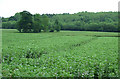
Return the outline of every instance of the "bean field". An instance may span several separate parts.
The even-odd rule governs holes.
[[[19,34],[17,30],[8,30],[4,29],[3,31],[2,29],[2,76],[7,77],[96,77],[118,77],[118,33],[108,32],[100,32],[80,31],[63,31],[51,33],[24,33],[20,33]]]

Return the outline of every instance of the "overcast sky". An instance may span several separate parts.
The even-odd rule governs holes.
[[[38,13],[42,14],[45,13],[43,14],[48,13],[52,14],[55,13],[75,13],[84,11],[93,12],[108,11],[118,11],[118,4],[119,0],[0,0],[0,16],[4,17],[8,17],[13,16],[16,12],[20,12],[24,10],[26,10],[32,13],[33,14]]]

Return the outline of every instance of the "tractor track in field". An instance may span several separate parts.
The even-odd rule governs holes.
[[[81,43],[74,44],[68,48],[73,49],[75,47],[79,47],[86,44],[91,42],[101,37],[120,37],[120,36],[105,35],[102,36],[98,35],[94,35],[91,37],[94,37],[90,39],[85,41],[79,42]],[[86,35],[84,36],[88,36],[90,35]]]
[[[99,38],[98,37],[94,37],[94,38],[84,41],[80,42],[81,43],[74,44],[68,48],[73,49],[75,47],[79,47],[86,44],[95,40]]]
[[[84,35],[87,36],[98,37],[120,37],[120,35]]]

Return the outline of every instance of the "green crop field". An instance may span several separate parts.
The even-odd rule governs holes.
[[[92,77],[96,76],[101,77],[118,77],[118,33],[108,32],[100,32],[80,31],[63,31],[51,33],[20,33],[19,34],[17,30],[8,30],[4,29],[3,31],[2,29],[2,75],[5,77],[79,77]]]

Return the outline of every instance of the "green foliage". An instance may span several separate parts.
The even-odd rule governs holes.
[[[21,18],[20,21],[18,17],[18,21],[19,20],[17,24],[18,27],[17,28],[19,32],[26,32],[24,33],[28,32],[32,32],[36,33],[41,32],[42,29],[45,33],[46,32],[48,31],[48,25],[49,27],[48,23],[49,25],[49,20],[48,16],[45,15],[35,14],[33,17],[32,14],[27,11],[24,11],[19,14],[21,14]],[[20,15],[18,14],[16,14],[16,17]]]
[[[57,31],[63,30],[67,30],[82,31],[96,31],[113,32],[119,32],[118,23],[118,12],[95,12],[97,13],[91,12],[80,12],[72,14],[67,13],[59,14],[47,14],[39,15],[40,23],[40,27],[39,24],[36,20],[34,23],[34,16],[32,16],[26,15],[29,16],[29,18],[26,18],[26,20],[29,19],[29,21],[28,26],[25,22],[24,23],[22,19],[20,23],[20,18],[21,18],[23,17],[19,14],[21,13],[16,13],[15,15],[8,18],[6,18],[2,17],[3,25],[5,26],[2,28],[11,28],[11,26],[7,26],[7,24],[5,24],[5,22],[9,24],[9,20],[10,22],[15,21],[17,21],[15,22],[19,21],[18,25],[19,25],[17,29],[19,29],[19,31],[24,32],[22,31],[28,32],[30,31],[35,32],[41,32],[37,30],[38,27],[45,32],[52,30],[53,32],[53,29]],[[30,17],[33,17],[32,20]],[[30,21],[31,19],[32,23]],[[58,25],[57,23],[58,20]],[[23,29],[24,26],[24,31]],[[24,24],[21,24],[22,23]],[[20,28],[21,27],[23,28]],[[34,31],[33,30],[34,28]]]
[[[49,22],[49,26],[48,29],[49,27],[49,32],[54,32],[55,31],[55,27],[53,23],[52,25],[52,22]]]
[[[42,24],[44,32],[47,32],[48,30],[49,19],[47,15],[42,15]]]
[[[55,22],[54,26],[55,24],[55,29],[58,33],[59,32],[61,28],[60,29],[60,24],[58,20],[56,18]]]
[[[18,21],[22,18],[20,17],[22,17],[20,13],[16,13],[14,16],[17,22]]]
[[[35,33],[41,32],[42,26],[41,27],[42,22],[40,14],[36,14],[34,15],[33,28],[33,32],[37,32]]]
[[[54,28],[51,27],[49,32],[54,32]]]
[[[32,30],[33,25],[31,24],[33,24],[32,21],[32,14],[31,13],[27,11],[24,11],[20,13],[22,17],[21,18],[18,24],[18,29],[19,27],[23,30],[21,31],[26,33],[27,32],[31,32]]]
[[[50,17],[50,19],[54,24],[54,22],[57,18],[60,22],[61,24],[61,30],[72,30],[76,31],[74,30],[83,31],[88,31],[86,30],[93,31],[107,31],[111,32],[115,32],[119,31],[115,29],[117,28],[115,27],[119,26],[114,23],[118,23],[118,12],[96,12],[98,13],[90,12],[78,12],[80,13],[70,14],[57,14],[54,16]],[[101,25],[103,26],[100,26]]]
[[[2,17],[2,22],[7,22],[8,20],[8,18],[6,18]]]
[[[99,77],[118,77],[118,37],[118,33],[106,32],[101,32],[73,31],[64,31],[53,33],[40,33],[42,34],[34,33],[15,33],[19,31],[15,30],[9,30],[3,29],[2,32],[2,40],[3,38],[2,44],[3,42],[2,51],[2,75],[5,77],[96,77],[95,79]]]
[[[16,21],[11,21],[7,22],[2,22],[2,28],[7,29],[16,29],[17,25],[16,26]]]

